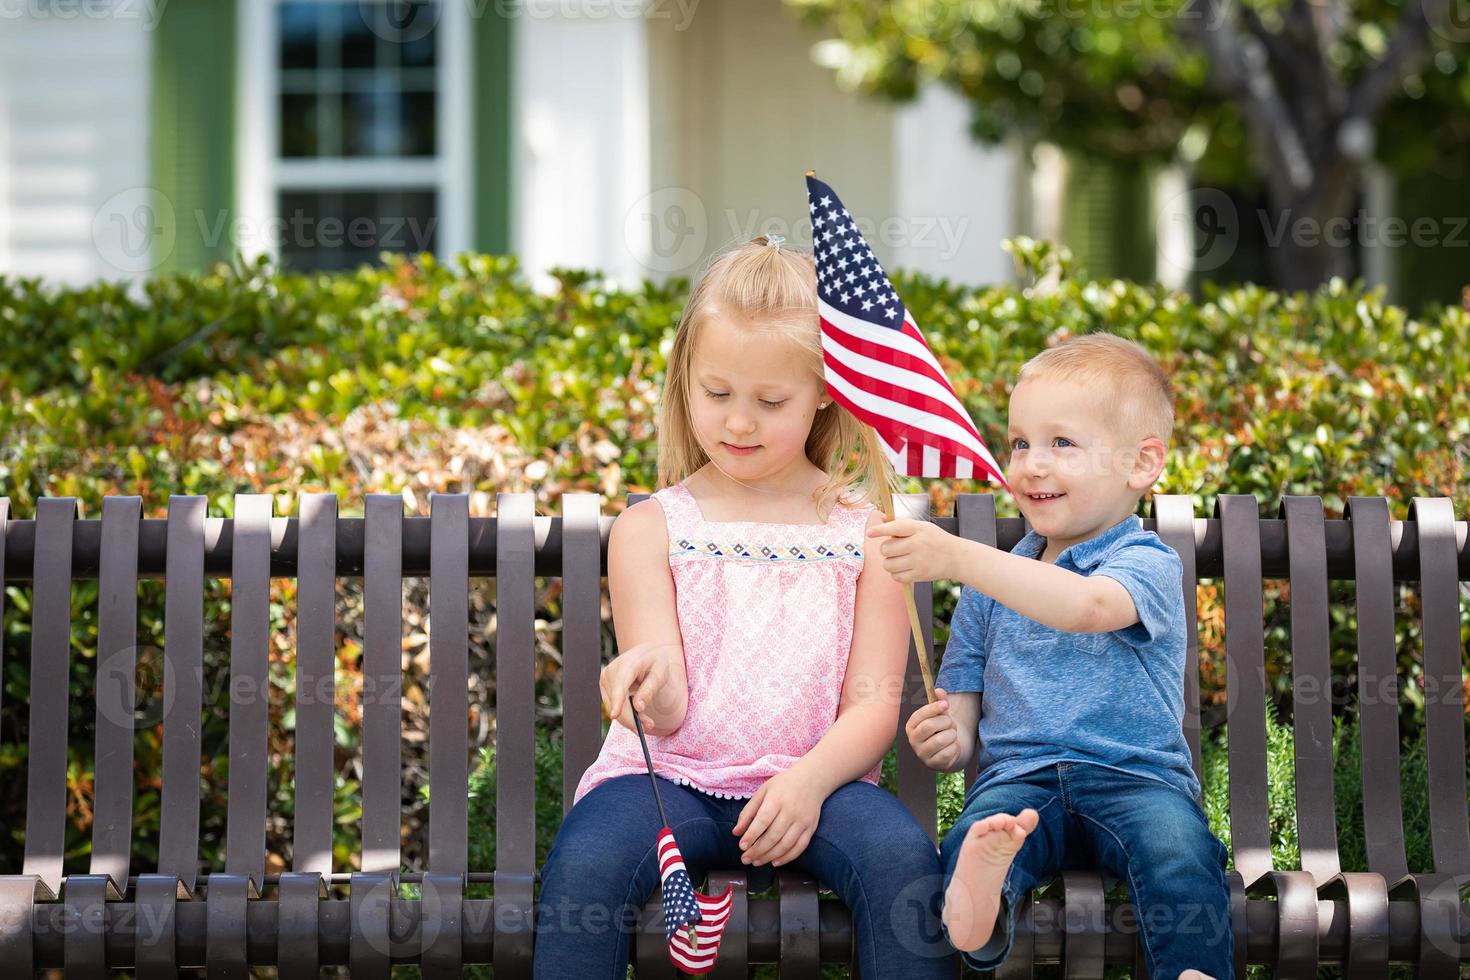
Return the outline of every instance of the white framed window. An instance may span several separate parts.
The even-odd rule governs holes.
[[[470,179],[471,123],[470,29],[467,5],[451,0],[255,0],[240,4],[239,211],[238,243],[249,257],[264,252],[288,268],[303,271],[343,269],[377,261],[379,253],[431,251],[444,257],[471,247],[472,188]]]

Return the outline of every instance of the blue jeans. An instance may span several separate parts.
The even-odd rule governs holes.
[[[1017,777],[971,787],[962,815],[940,844],[946,888],[951,879],[961,845],[972,823],[998,813],[1016,815],[1029,806],[1040,814],[1038,826],[1024,841],[1004,881],[996,930],[982,949],[961,954],[976,969],[994,969],[1010,952],[1017,907],[1031,890],[1050,881],[1060,870],[1101,869],[1107,882],[1124,881],[1136,911],[1149,974],[1155,980],[1174,980],[1184,969],[1196,969],[1221,980],[1232,975],[1232,934],[1225,847],[1210,831],[1203,811],[1189,795],[1161,781],[1086,763],[1060,763]]]
[[[857,780],[838,788],[823,804],[818,825],[805,851],[782,868],[800,869],[837,894],[852,911],[858,963],[864,980],[956,977],[959,964],[938,923],[941,874],[937,848],[906,807],[888,791]],[[650,780],[645,774],[612,778],[587,793],[566,816],[541,874],[534,952],[534,977],[585,980],[624,980],[639,911],[660,882],[654,847],[660,828]],[[770,886],[770,866],[742,866],[738,838],[731,832],[747,800],[718,798],[659,778],[659,795],[692,879],[698,887],[708,869],[746,869],[754,891]]]

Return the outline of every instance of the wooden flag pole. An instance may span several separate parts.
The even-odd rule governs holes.
[[[928,703],[932,704],[936,699],[934,678],[915,600],[913,583],[907,583],[902,586],[910,624],[913,643],[920,668]],[[891,490],[885,481],[881,488],[881,497],[882,509],[887,521],[895,521],[895,508]]]

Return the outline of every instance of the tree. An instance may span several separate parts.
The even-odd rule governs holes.
[[[972,106],[974,135],[990,144],[1014,135],[1124,162],[1145,163],[1182,159],[1191,165],[1196,183],[1261,187],[1270,212],[1259,216],[1273,245],[1269,260],[1279,286],[1310,289],[1332,275],[1352,275],[1353,251],[1330,232],[1350,226],[1365,164],[1375,158],[1404,178],[1451,159],[1463,167],[1470,144],[1470,18],[1464,18],[1466,0],[991,0],[785,0],[811,20],[835,31],[836,37],[819,45],[817,57],[851,87],[900,99],[912,97],[927,79],[953,86]]]

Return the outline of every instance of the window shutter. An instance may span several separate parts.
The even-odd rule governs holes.
[[[171,0],[163,10],[154,35],[151,134],[151,167],[155,189],[172,204],[177,236],[171,255],[155,257],[157,273],[204,270],[215,260],[230,261],[234,252],[229,228],[234,218],[234,185],[236,25],[236,0]]]
[[[1150,191],[1151,182],[1147,167],[1140,163],[1115,161],[1068,150],[1063,205],[1063,240],[1090,274],[1099,278],[1124,278],[1148,283],[1156,278],[1154,219]]]
[[[511,152],[512,18],[499,13],[493,4],[478,13],[474,20],[474,93],[473,104],[475,161],[473,170],[475,209],[474,244],[479,251],[504,254],[510,250]]]

